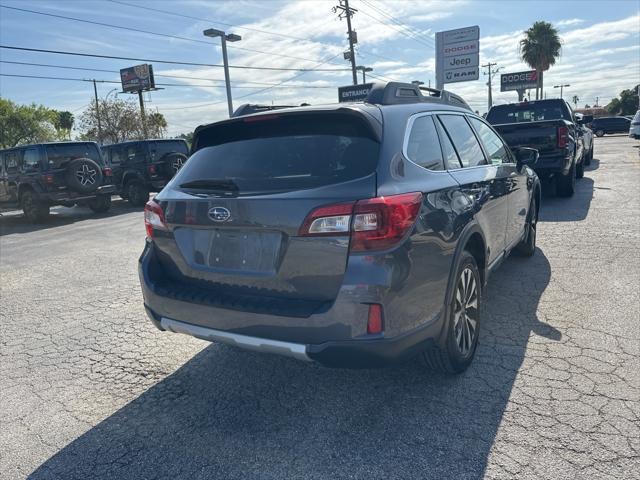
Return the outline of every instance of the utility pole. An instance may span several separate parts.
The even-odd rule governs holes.
[[[554,88],[560,88],[560,97],[562,100],[563,96],[563,91],[564,87],[568,87],[572,85],[569,84],[563,84],[559,85],[554,85]]]
[[[98,98],[97,91],[96,81],[97,80],[93,79],[94,94],[96,106],[96,111],[98,130],[98,143],[102,145],[102,136],[101,119],[100,115]]]
[[[143,97],[142,90],[138,90],[138,94],[141,113],[141,118],[143,130],[144,139],[146,140],[148,138],[147,125],[145,112],[144,105],[144,101]]]
[[[240,41],[242,37],[235,34],[227,34],[223,31],[211,28],[203,31],[204,36],[213,38],[220,37],[223,57],[223,61],[227,98],[229,117],[233,116],[233,109],[232,96],[230,82],[228,59],[226,43],[227,41],[232,42]]]
[[[499,69],[494,70],[493,74],[492,71],[492,67],[497,65],[497,63],[493,63],[489,62],[486,64],[481,66],[484,68],[488,68],[488,73],[486,73],[488,76],[488,80],[487,84],[488,88],[488,109],[491,109],[492,105],[492,77],[496,74],[498,73]]]
[[[353,84],[357,85],[356,61],[355,59],[354,44],[357,43],[357,36],[356,32],[352,30],[351,22],[351,18],[357,10],[349,7],[349,0],[340,0],[340,4],[332,8],[333,13],[339,12],[337,16],[341,19],[346,18],[348,27],[349,51],[344,53],[344,58],[351,61]]]
[[[595,103],[594,107],[598,107],[598,105],[599,97],[595,97]]]

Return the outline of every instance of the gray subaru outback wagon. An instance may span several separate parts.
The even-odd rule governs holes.
[[[164,189],[145,208],[146,244],[138,264],[147,314],[159,329],[338,367],[373,367],[420,356],[430,367],[450,373],[465,371],[475,355],[481,321],[482,293],[490,274],[512,250],[533,256],[541,185],[529,166],[538,158],[535,150],[522,148],[512,152],[492,127],[470,110],[463,100],[449,92],[426,89],[410,84],[394,83],[357,85],[361,98],[333,105],[290,108],[237,117],[197,128],[190,159]]]

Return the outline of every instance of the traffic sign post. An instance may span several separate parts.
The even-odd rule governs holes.
[[[479,26],[468,27],[436,33],[436,88],[443,89],[445,83],[454,83],[479,79]]]

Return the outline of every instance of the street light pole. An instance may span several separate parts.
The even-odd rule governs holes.
[[[93,79],[94,94],[96,106],[96,112],[98,131],[98,143],[102,145],[102,131],[100,114],[97,90],[96,81],[97,80]]]
[[[373,68],[369,67],[361,66],[357,66],[356,69],[362,71],[363,83],[363,84],[366,83],[366,72],[370,72],[373,71]]]
[[[554,88],[560,88],[560,97],[562,100],[563,96],[563,88],[571,86],[570,84],[563,84],[559,85],[554,85]]]
[[[227,34],[223,31],[215,29],[208,29],[202,32],[205,36],[213,38],[217,37],[221,37],[221,45],[222,49],[224,70],[226,89],[229,117],[233,116],[233,108],[232,95],[230,81],[229,69],[226,43],[227,41],[234,42],[241,40],[241,36],[234,34]]]

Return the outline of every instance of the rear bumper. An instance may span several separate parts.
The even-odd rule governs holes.
[[[197,294],[186,296],[166,296],[160,282],[162,273],[151,246],[148,242],[139,262],[139,274],[147,314],[156,327],[162,330],[182,333],[210,341],[218,341],[247,349],[284,355],[303,360],[312,360],[329,367],[354,368],[368,368],[379,367],[404,361],[439,339],[443,328],[443,315],[437,311],[418,326],[401,329],[396,328],[399,319],[393,318],[391,309],[385,319],[385,333],[376,335],[369,335],[365,332],[369,305],[352,290],[338,296],[334,303],[327,308],[307,316],[287,316],[277,311],[271,313],[246,311],[209,304]],[[375,300],[384,304],[384,295]]]
[[[561,154],[556,154],[554,155],[541,155],[536,163],[533,167],[534,171],[541,177],[547,177],[557,173],[565,175],[570,171],[572,159],[571,155]]]
[[[315,361],[327,367],[340,368],[374,368],[387,366],[410,359],[435,342],[434,338],[439,332],[439,321],[394,338],[361,339],[346,341],[337,341],[318,344],[305,344],[268,339],[208,328],[164,317],[158,318],[147,306],[146,311],[153,323],[161,330],[185,334],[205,340],[223,343],[248,350],[281,355],[304,361]]]
[[[56,192],[48,192],[40,194],[42,198],[52,204],[64,202],[75,202],[92,199],[99,195],[109,195],[117,193],[115,185],[105,185],[98,187],[93,193],[85,194],[67,190]]]

